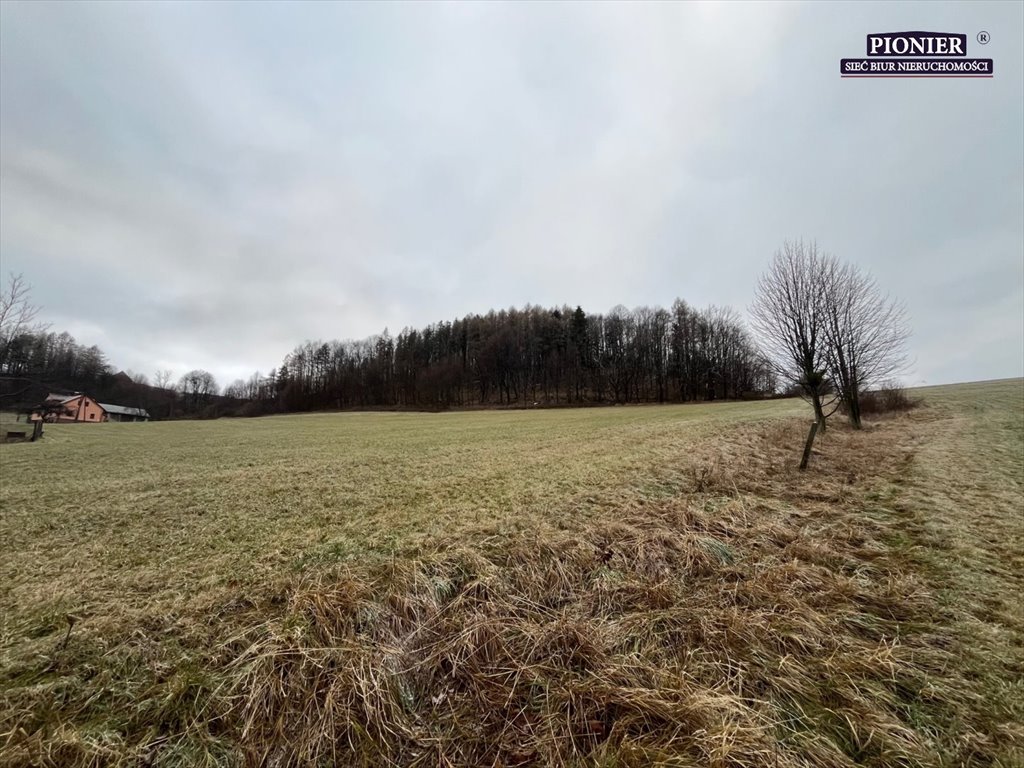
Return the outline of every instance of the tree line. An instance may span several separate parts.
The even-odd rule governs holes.
[[[98,347],[81,345],[67,332],[57,333],[34,327],[8,337],[0,336],[0,408],[16,410],[30,410],[52,392],[60,393],[76,391],[85,392],[101,401],[147,410],[153,418],[209,417],[229,413],[239,405],[219,395],[219,388],[211,373],[200,370],[191,371],[175,381],[169,371],[158,372],[152,385],[147,375],[115,370]]]
[[[100,382],[104,376],[113,373],[104,355],[97,346],[85,346],[80,344],[67,332],[58,333],[42,331],[38,332],[24,331],[9,339],[0,339],[0,372],[14,379],[29,381],[33,377],[43,376],[50,379],[91,386]]]
[[[231,382],[222,393],[211,373],[193,369],[175,382],[170,371],[158,371],[152,385],[146,377],[113,372],[99,348],[80,345],[67,333],[56,334],[33,322],[38,310],[28,300],[28,286],[16,275],[0,295],[0,397],[14,398],[25,381],[38,392],[54,383],[150,410],[157,418],[358,408],[442,409],[451,407],[616,404],[750,398],[787,390],[805,395],[822,430],[830,413],[842,406],[854,427],[861,426],[860,395],[903,370],[908,329],[903,305],[883,294],[870,274],[802,242],[786,242],[759,280],[751,310],[753,336],[735,310],[715,306],[699,309],[677,299],[670,309],[642,306],[630,310],[620,305],[605,314],[585,312],[580,306],[510,308],[402,330],[396,337],[387,332],[360,340],[307,342],[296,347],[271,374]]]
[[[395,337],[388,332],[357,341],[316,341],[298,345],[272,374],[230,384],[224,394],[256,404],[253,409],[295,411],[323,409],[391,407],[428,408],[670,402],[757,397],[775,390],[776,377],[753,343],[738,314],[727,308],[696,309],[677,299],[671,310],[645,306],[630,310],[619,305],[606,314],[587,313],[580,307],[546,308],[531,306],[471,315],[419,329],[406,328]]]
[[[51,389],[87,391],[97,397],[149,410],[155,418],[253,414],[321,409],[390,407],[431,409],[474,406],[568,405],[709,400],[759,396],[775,390],[776,376],[756,348],[737,313],[725,307],[697,309],[678,299],[671,308],[617,306],[606,314],[587,313],[580,307],[543,308],[531,306],[471,315],[419,329],[407,328],[394,337],[387,332],[357,341],[307,342],[296,347],[272,373],[230,383],[221,394],[213,374],[197,368],[174,380],[170,371],[157,371],[152,383],[145,375],[113,371],[99,347],[79,345],[72,336],[25,322],[31,315],[21,311],[19,323],[0,326],[0,396],[36,403]],[[13,277],[19,308],[29,307],[22,279]]]

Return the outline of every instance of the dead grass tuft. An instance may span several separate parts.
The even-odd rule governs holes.
[[[846,575],[812,545],[779,547],[779,524],[733,532],[731,545],[700,532],[711,522],[691,512],[687,528],[671,528],[663,520],[593,526],[576,536],[541,542],[524,537],[481,552],[439,552],[432,558],[333,583],[298,586],[282,615],[251,630],[240,643],[246,649],[231,666],[232,699],[244,723],[242,740],[251,764],[510,765],[637,764],[664,761],[682,765],[927,765],[937,745],[907,723],[907,708],[926,687],[949,702],[955,692],[941,691],[926,673],[949,664],[950,652],[903,626],[932,622],[934,605],[928,592],[913,577],[876,581],[856,572]],[[795,529],[782,539],[803,537]]]

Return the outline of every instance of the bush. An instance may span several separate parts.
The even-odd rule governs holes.
[[[862,415],[875,415],[908,411],[919,406],[921,402],[920,398],[913,398],[909,396],[904,388],[897,384],[889,384],[878,389],[862,393],[860,397],[860,407]]]

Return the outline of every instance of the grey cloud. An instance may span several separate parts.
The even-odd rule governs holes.
[[[508,305],[580,303],[589,310],[684,299],[746,308],[758,273],[784,238],[802,235],[873,272],[885,288],[905,299],[915,323],[913,380],[945,381],[1024,373],[1021,288],[1024,283],[1024,123],[1021,6],[1005,4],[884,5],[357,4],[58,4],[0,3],[0,255],[4,269],[25,272],[54,323],[102,346],[117,365],[145,371],[207,367],[223,380],[276,365],[292,346],[310,337],[356,337]],[[867,31],[926,28],[972,33],[986,27],[997,76],[989,81],[842,81],[837,60],[860,54]]]

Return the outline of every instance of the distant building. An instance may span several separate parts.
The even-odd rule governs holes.
[[[99,406],[106,412],[106,421],[128,422],[143,421],[147,421],[151,418],[146,410],[138,408],[134,408],[111,404],[100,403]]]
[[[50,394],[39,408],[35,409],[29,417],[30,422],[41,420],[51,423],[70,423],[75,422],[98,423],[110,421],[148,421],[151,417],[145,409],[133,408],[111,404],[101,404],[89,396],[81,393],[70,395]]]

